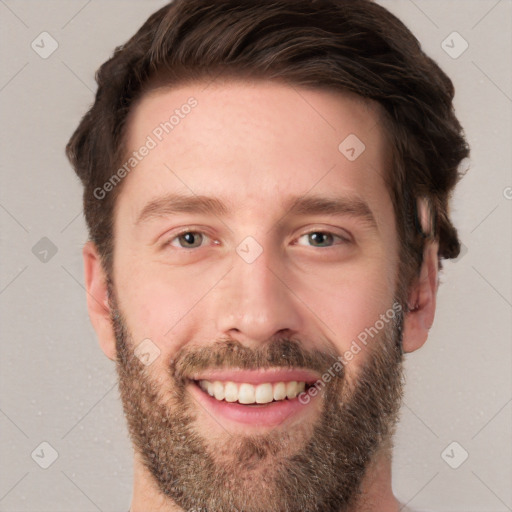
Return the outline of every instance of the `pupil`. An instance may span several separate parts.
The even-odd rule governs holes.
[[[185,239],[186,244],[193,245],[194,245],[194,238],[198,235],[192,232],[188,232],[190,233],[184,233],[186,234],[182,235],[182,238]]]
[[[311,238],[314,243],[322,243],[321,239],[324,237],[329,236],[327,233],[317,232],[310,234]],[[324,242],[325,244],[325,239]]]

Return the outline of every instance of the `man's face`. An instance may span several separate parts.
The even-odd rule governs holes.
[[[346,510],[356,497],[365,472],[393,429],[401,393],[399,349],[401,317],[395,310],[399,256],[393,209],[384,179],[388,155],[376,111],[350,96],[265,82],[228,82],[220,84],[197,84],[153,92],[143,98],[131,114],[127,143],[130,151],[137,150],[151,138],[156,143],[125,179],[116,206],[112,306],[117,338],[118,368],[123,402],[135,448],[159,488],[184,509],[276,511]],[[167,134],[156,129],[193,96],[198,103],[194,108],[180,110],[179,122]],[[193,202],[208,195],[207,206],[222,204],[214,212],[204,206],[173,211],[178,194]],[[321,379],[316,395],[292,396]],[[339,202],[339,207],[317,208],[324,199]]]

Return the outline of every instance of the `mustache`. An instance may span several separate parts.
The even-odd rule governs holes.
[[[213,369],[235,369],[252,370],[276,368],[299,368],[313,371],[322,374],[330,368],[338,359],[339,354],[332,348],[328,347],[324,350],[305,350],[304,343],[288,337],[278,337],[268,343],[263,344],[257,348],[251,348],[231,338],[217,341],[210,346],[192,347],[184,347],[177,352],[170,365],[170,372],[175,381],[184,383],[188,376],[201,371]],[[336,377],[344,378],[344,368]]]

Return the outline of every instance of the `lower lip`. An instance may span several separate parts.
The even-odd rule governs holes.
[[[245,405],[234,402],[219,401],[204,391],[193,381],[189,387],[195,399],[216,417],[223,418],[235,422],[249,425],[268,427],[273,427],[279,425],[289,418],[303,412],[309,408],[314,400],[310,395],[310,401],[306,404],[301,403],[297,397],[293,399],[286,399],[281,401],[273,402],[267,404]]]

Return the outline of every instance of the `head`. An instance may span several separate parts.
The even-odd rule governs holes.
[[[104,352],[118,363],[121,395],[139,462],[155,484],[155,492],[183,508],[200,507],[215,510],[346,510],[361,498],[375,461],[389,458],[390,441],[400,405],[402,354],[422,347],[433,321],[440,262],[457,256],[461,245],[449,216],[449,200],[459,178],[458,165],[469,153],[452,105],[454,90],[449,79],[421,49],[417,40],[397,18],[372,1],[265,0],[260,2],[177,0],[156,12],[97,72],[97,98],[68,143],[67,154],[84,186],[84,210],[91,240],[83,248],[89,312]],[[259,386],[245,386],[246,393],[274,391],[279,382],[301,382],[289,398],[262,406],[231,403],[208,396],[209,384],[214,395],[225,395],[227,380]],[[242,499],[258,489],[258,502]]]

